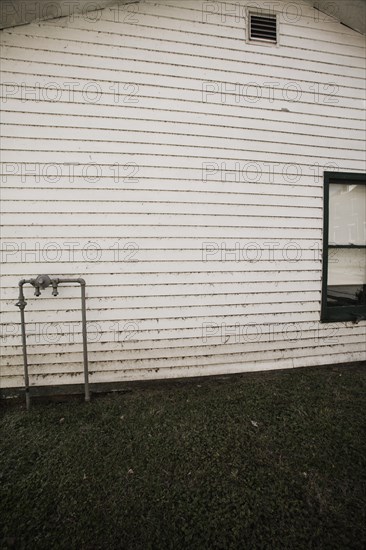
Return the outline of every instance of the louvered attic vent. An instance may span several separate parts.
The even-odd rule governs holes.
[[[277,20],[276,16],[268,15],[249,14],[249,39],[252,41],[262,41],[272,43],[277,43]]]

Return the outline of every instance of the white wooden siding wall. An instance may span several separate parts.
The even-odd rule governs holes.
[[[365,322],[320,325],[323,169],[364,172],[364,37],[299,1],[296,13],[284,2],[274,2],[280,21],[280,47],[246,43],[245,20],[236,13],[210,15],[203,24],[201,1],[159,0],[116,12],[109,9],[83,17],[65,18],[8,29],[2,33],[3,49],[3,181],[3,347],[2,387],[23,385],[19,314],[16,304],[18,280],[44,273],[56,276],[85,277],[87,284],[91,382],[198,375],[323,364],[365,359]],[[60,297],[52,298],[49,288],[36,300],[30,287],[26,287],[30,378],[36,385],[82,383],[82,360],[79,289],[60,287]],[[202,243],[227,248],[227,253],[213,253],[203,262]],[[202,83],[213,84],[215,93],[202,100]],[[238,83],[258,85],[242,89],[244,96],[229,91]],[[201,174],[204,162],[214,163],[206,182]],[[239,180],[230,172],[240,167],[245,173]],[[243,7],[251,2],[241,1],[225,5]],[[274,98],[268,99],[269,87],[276,90]]]

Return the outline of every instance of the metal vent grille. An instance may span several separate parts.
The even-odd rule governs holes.
[[[264,15],[250,14],[249,21],[249,40],[258,40],[267,42],[276,43],[277,41],[277,21],[276,16]]]

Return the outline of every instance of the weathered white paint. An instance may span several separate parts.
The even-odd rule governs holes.
[[[366,0],[333,0],[331,3],[326,0],[313,0],[313,6],[329,15],[339,18],[342,23],[364,34],[366,31]]]
[[[366,322],[320,324],[320,311],[323,190],[322,170],[365,171],[364,93],[365,57],[363,36],[298,0],[297,19],[284,2],[275,2],[280,22],[280,45],[247,44],[244,17],[229,12],[209,14],[204,24],[202,12],[209,4],[190,0],[145,1],[119,12],[108,7],[95,16],[66,18],[15,27],[2,32],[3,99],[2,162],[3,281],[1,298],[3,311],[3,363],[0,382],[4,388],[23,385],[19,317],[16,305],[18,279],[45,273],[56,276],[84,277],[87,282],[91,382],[190,376],[315,365],[365,359]],[[48,289],[37,300],[26,287],[29,358],[32,385],[54,385],[83,382],[79,289],[60,287],[60,297],[53,299]],[[227,4],[244,15],[248,0]],[[202,88],[205,83],[212,92],[203,101]],[[210,171],[204,178],[203,163]]]
[[[87,13],[108,7],[113,7],[117,4],[122,5],[135,4],[144,0],[99,0],[91,2],[87,0],[46,0],[0,0],[0,29],[18,26],[30,23],[34,21],[39,21],[56,19],[62,17],[73,17],[77,14],[89,17],[95,21],[95,15],[88,16]],[[365,34],[366,30],[365,11],[366,13],[366,0],[334,0],[330,2],[327,0],[302,0],[310,5],[315,7],[322,12],[331,16],[351,28]],[[186,4],[188,0],[179,0],[173,5],[182,4]],[[267,3],[267,8],[271,5]],[[257,6],[253,2],[252,5]]]
[[[107,7],[113,6],[118,3],[122,5],[135,2],[139,0],[96,0],[98,2],[87,0],[0,0],[0,29],[15,27],[28,24],[35,21],[39,21],[57,19],[63,17],[73,17],[78,14],[85,17],[90,12]],[[96,16],[90,15],[91,21]]]

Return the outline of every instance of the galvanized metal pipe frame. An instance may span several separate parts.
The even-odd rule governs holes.
[[[60,284],[69,284],[73,283],[80,284],[81,290],[82,333],[83,339],[83,352],[85,401],[90,401],[89,377],[88,362],[87,337],[86,312],[86,283],[84,279],[80,278],[51,278],[48,276],[39,276],[35,279],[23,279],[18,283],[19,289],[19,299],[16,305],[20,309],[21,317],[21,329],[24,371],[24,381],[25,389],[26,409],[29,410],[31,401],[27,349],[26,337],[25,308],[27,304],[24,295],[23,285],[29,284],[36,288],[35,296],[40,296],[40,289],[43,290],[52,284],[53,290],[52,294],[55,296],[59,295],[57,289]]]

